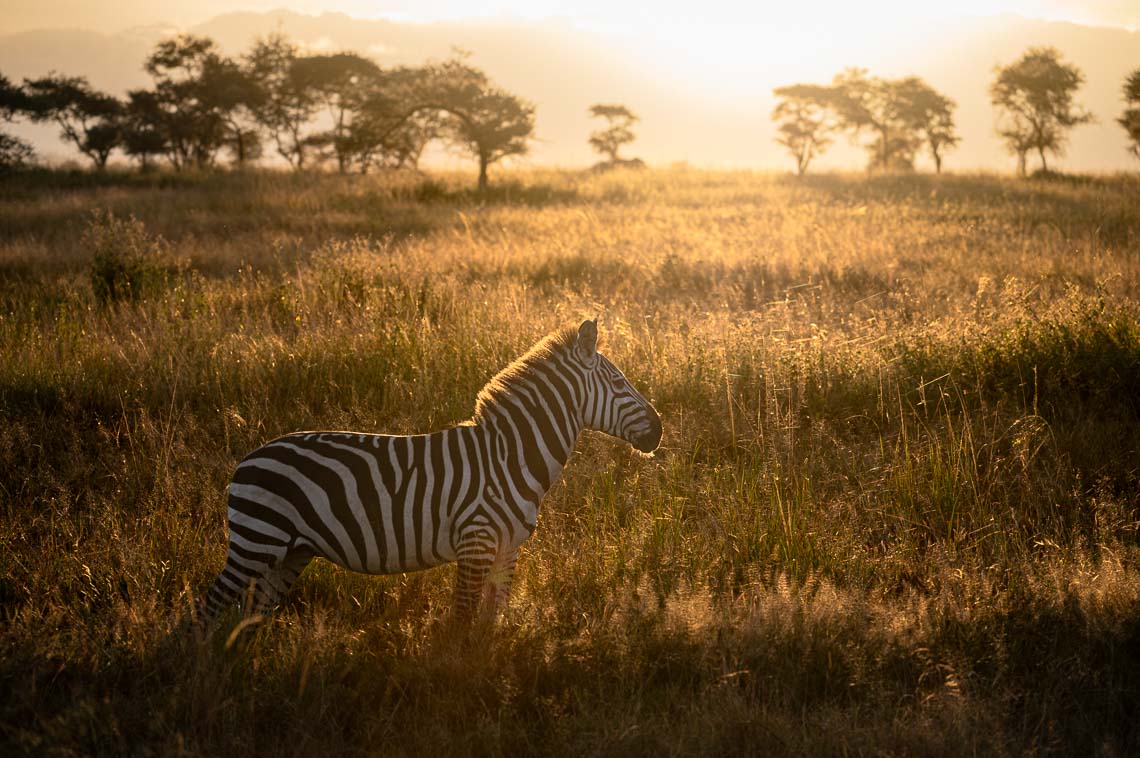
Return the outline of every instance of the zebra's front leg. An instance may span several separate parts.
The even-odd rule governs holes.
[[[509,598],[518,555],[518,547],[507,550],[500,550],[492,564],[486,581],[483,596],[484,602],[496,612],[500,612],[504,609]]]
[[[488,576],[495,559],[497,551],[497,543],[493,531],[485,526],[477,526],[465,532],[460,539],[457,552],[458,571],[456,580],[454,614],[459,618],[465,620],[470,619],[479,606],[482,599]]]

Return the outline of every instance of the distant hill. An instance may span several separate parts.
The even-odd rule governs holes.
[[[593,126],[585,111],[591,103],[624,102],[642,117],[630,154],[656,165],[684,161],[697,165],[788,169],[790,164],[773,141],[771,87],[792,82],[780,60],[765,59],[762,49],[748,70],[735,70],[713,89],[700,83],[719,73],[679,75],[676,69],[661,69],[649,46],[629,47],[626,39],[584,31],[564,22],[500,21],[422,24],[358,19],[334,12],[312,16],[287,11],[227,13],[186,30],[215,38],[230,54],[244,51],[256,37],[279,29],[314,50],[352,50],[372,56],[382,65],[408,64],[447,57],[455,46],[472,52],[474,64],[482,67],[502,86],[537,103],[537,140],[530,164],[586,165],[594,160],[585,140]],[[886,77],[916,73],[959,102],[958,121],[964,144],[947,158],[947,169],[1012,169],[1013,162],[992,133],[993,113],[985,93],[996,64],[1011,62],[1030,45],[1053,45],[1084,71],[1088,81],[1078,99],[1097,116],[1099,124],[1075,130],[1068,154],[1059,166],[1071,170],[1132,170],[1138,164],[1124,152],[1125,137],[1114,120],[1121,110],[1120,87],[1126,73],[1140,65],[1140,33],[1111,28],[1027,20],[1013,15],[914,25],[907,38],[890,45],[853,45],[849,63]],[[155,42],[173,29],[154,25],[111,34],[71,30],[43,30],[0,35],[0,70],[13,79],[53,71],[86,75],[98,87],[118,93],[148,82],[140,64]],[[859,168],[863,156],[842,140],[817,163],[817,167]],[[31,136],[45,155],[66,155],[52,128],[19,125],[17,131]],[[823,83],[833,71],[829,68],[814,79]]]

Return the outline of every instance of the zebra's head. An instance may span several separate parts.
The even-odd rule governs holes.
[[[585,369],[586,384],[581,417],[585,428],[605,433],[627,441],[641,452],[650,453],[657,449],[663,436],[660,416],[650,403],[633,387],[621,371],[597,350],[598,333],[596,320],[586,320],[579,327],[573,353]]]

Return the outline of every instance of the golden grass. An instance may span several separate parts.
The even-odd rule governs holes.
[[[1129,176],[1032,183],[988,176],[808,177],[674,170],[598,177],[551,171],[521,172],[480,198],[462,176],[33,176],[0,185],[0,555],[1,743],[16,751],[253,753],[915,753],[1132,752],[1140,739],[1131,719],[1140,672],[1137,519],[1140,448],[1140,182]],[[548,330],[594,314],[602,317],[601,349],[655,401],[665,420],[663,450],[650,460],[590,434],[544,504],[536,534],[524,548],[511,607],[498,626],[458,635],[446,621],[453,570],[371,579],[316,564],[302,577],[287,608],[233,636],[234,619],[203,643],[187,627],[187,610],[223,563],[225,483],[240,457],[273,435],[306,427],[423,432],[468,418],[481,384]],[[96,281],[118,269],[92,269],[92,241],[131,215],[138,219],[128,256],[160,273],[138,299],[99,304]]]

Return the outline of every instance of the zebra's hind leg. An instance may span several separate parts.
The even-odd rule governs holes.
[[[239,604],[249,607],[246,601],[255,596],[261,579],[279,559],[284,552],[253,550],[238,544],[232,535],[225,565],[207,593],[202,613],[202,620],[206,623],[212,622],[224,609]]]
[[[280,603],[286,597],[294,582],[315,556],[312,550],[305,546],[293,544],[277,564],[263,574],[260,580],[255,583],[255,597],[253,608],[254,612],[262,612]]]
[[[314,556],[310,548],[295,541],[289,545],[278,542],[254,544],[237,535],[232,528],[226,564],[208,592],[202,613],[203,621],[209,623],[225,608],[240,603],[249,612],[260,612],[274,605],[287,594],[293,582]]]

